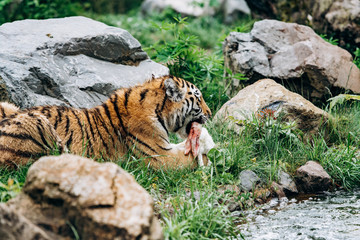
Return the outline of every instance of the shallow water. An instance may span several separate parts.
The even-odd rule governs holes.
[[[274,201],[266,206],[261,210],[252,212],[247,215],[248,222],[238,225],[245,239],[268,240],[281,240],[285,239],[298,240],[360,240],[360,189],[353,192],[343,192],[327,193],[311,197],[307,200],[284,202],[278,202]]]

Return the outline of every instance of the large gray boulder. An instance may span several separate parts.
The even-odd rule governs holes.
[[[287,22],[294,22],[302,24],[307,24],[320,33],[324,33],[335,37],[336,39],[340,39],[340,45],[344,47],[348,44],[355,46],[360,44],[360,0],[328,0],[324,1],[314,0],[304,0],[300,1],[296,0],[260,0],[254,1],[250,0],[246,0],[253,14],[258,18],[271,18],[281,20]]]
[[[233,32],[226,38],[223,46],[224,50],[225,63],[225,67],[229,68],[233,73],[243,73],[250,79],[243,84],[250,84],[262,78],[271,78],[283,84],[291,90],[300,93],[309,100],[316,101],[325,98],[329,92],[340,88],[350,90],[356,93],[360,93],[360,71],[353,62],[351,54],[344,50],[325,41],[320,37],[309,27],[292,23],[287,23],[274,20],[264,20],[255,23],[253,28],[250,33],[245,33]],[[243,86],[239,81],[233,80],[230,94],[238,92]]]
[[[141,48],[140,43],[125,30],[107,25],[84,17],[68,17],[70,18],[39,20],[26,20],[3,24],[0,29],[0,101],[10,101],[23,108],[39,105],[51,104],[66,105],[77,107],[93,107],[103,102],[115,90],[122,87],[127,87],[142,83],[146,80],[165,75],[169,73],[167,68],[148,59],[148,55]]]
[[[135,181],[134,177],[113,163],[99,163],[89,159],[69,154],[57,156],[50,156],[41,158],[30,167],[22,192],[16,197],[0,207],[0,233],[5,231],[7,239],[75,239],[74,232],[82,239],[136,239],[149,240],[162,239],[162,230],[159,222],[154,213],[153,201],[150,195]],[[16,227],[17,231],[10,229],[1,229],[9,226]],[[34,237],[37,233],[38,238]]]

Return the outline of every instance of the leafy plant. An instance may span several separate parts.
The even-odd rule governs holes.
[[[74,2],[70,0],[53,0],[25,0],[21,1],[7,0],[0,0],[0,24],[5,22],[10,21],[25,19],[41,19],[59,17],[63,17],[76,15],[83,10],[80,2]]]
[[[298,129],[296,127],[296,122],[286,122],[282,120],[283,116],[275,116],[275,112],[270,109],[265,109],[255,114],[251,120],[237,120],[231,117],[231,119],[238,125],[245,128],[242,131],[242,133],[250,136],[258,147],[260,152],[266,152],[270,154],[274,154],[274,150],[276,149],[275,145],[279,144],[282,141],[287,142],[291,144],[295,144],[300,141],[299,136],[303,133]]]
[[[353,61],[358,68],[360,69],[360,49],[358,48],[357,47],[354,53],[354,57],[355,56]]]
[[[0,182],[0,202],[5,202],[10,199],[14,197],[21,191],[22,185],[16,180],[10,178],[9,180],[8,178],[7,184]]]
[[[230,117],[232,123],[219,126],[212,126],[208,123],[208,127],[215,138],[215,142],[219,143],[217,149],[211,151],[209,155],[213,162],[216,174],[224,179],[218,183],[229,184],[243,170],[250,169],[259,174],[267,185],[277,178],[278,169],[282,169],[288,172],[292,172],[304,162],[303,155],[299,147],[303,144],[300,139],[302,135],[301,131],[297,129],[295,123],[291,122],[284,122],[281,115],[276,117],[272,111],[264,111],[263,116],[259,113],[249,119],[243,120],[238,120]],[[230,130],[235,128],[237,132]],[[233,127],[234,123],[238,127]],[[216,128],[213,131],[212,127]]]
[[[341,97],[338,103],[333,105],[329,112],[331,114],[329,120],[328,124],[327,139],[330,144],[340,145],[346,143],[350,138],[354,146],[360,146],[360,121],[358,120],[360,117],[360,101],[347,101]],[[342,104],[340,100],[343,100]],[[354,144],[357,142],[359,144]]]
[[[336,104],[342,104],[346,101],[353,100],[360,100],[360,95],[343,94],[340,94],[336,96],[332,98],[331,98],[328,100],[330,103],[329,109],[332,110]]]
[[[208,54],[205,50],[198,47],[198,37],[194,35],[189,35],[184,32],[188,24],[186,18],[182,18],[174,18],[176,22],[175,23],[163,22],[160,24],[152,23],[159,31],[163,32],[165,31],[173,34],[174,38],[170,40],[163,38],[149,48],[154,60],[163,63],[169,67],[171,74],[181,77],[196,84],[202,92],[205,100],[213,110],[224,103],[228,98],[225,93],[225,88],[222,77],[224,70],[222,56],[214,54]]]
[[[25,181],[25,179],[28,169],[29,165],[21,167],[16,171],[5,168],[0,168],[0,202],[5,202],[14,197],[20,192],[23,185]]]
[[[14,0],[0,0],[0,11],[1,11],[9,4]]]
[[[198,200],[193,198],[189,201],[185,201],[181,198],[177,197],[172,200],[172,204],[174,209],[174,213],[171,217],[167,212],[163,212],[164,216],[164,221],[166,224],[164,231],[165,239],[227,239],[235,238],[238,236],[239,232],[234,224],[231,216],[225,206],[220,205],[216,203],[217,201],[216,197],[210,193],[200,194],[200,199]]]
[[[333,36],[329,37],[325,34],[320,34],[320,37],[327,42],[333,45],[337,45],[336,46],[340,43],[338,43],[339,40],[332,37]]]
[[[351,189],[360,185],[360,153],[357,148],[343,145],[341,145],[330,149],[326,152],[324,157],[320,160],[321,165],[328,171],[333,179],[340,185],[346,189]]]

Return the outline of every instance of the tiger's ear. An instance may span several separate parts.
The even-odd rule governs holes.
[[[181,101],[184,97],[185,96],[185,92],[180,88],[172,78],[167,78],[164,82],[164,84],[166,92],[167,97],[172,101],[177,102]]]

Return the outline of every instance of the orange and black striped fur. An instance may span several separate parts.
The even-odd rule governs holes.
[[[145,161],[155,168],[195,167],[196,162],[193,156],[184,154],[184,142],[179,144],[173,144],[169,142],[169,132],[174,132],[184,139],[188,136],[192,122],[204,123],[210,117],[211,113],[200,92],[196,86],[182,79],[170,76],[149,80],[141,85],[117,90],[110,98],[101,105],[90,109],[78,109],[62,106],[41,106],[23,110],[19,110],[11,104],[5,103],[0,103],[0,164],[11,166],[26,164],[31,158],[35,160],[39,155],[51,154],[56,144],[60,152],[69,151],[75,154],[84,154],[90,157],[116,160],[130,150],[138,157],[144,157]]]

